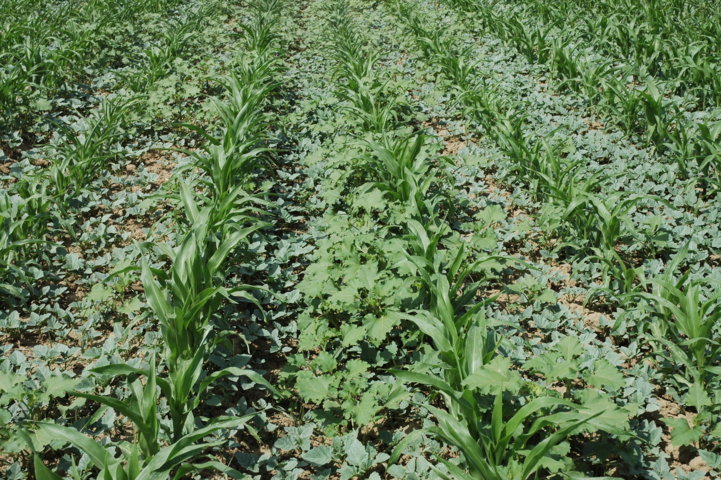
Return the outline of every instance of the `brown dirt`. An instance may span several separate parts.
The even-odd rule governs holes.
[[[672,470],[679,468],[687,472],[703,471],[708,473],[711,469],[700,457],[696,448],[692,446],[675,446],[671,444],[670,432],[665,431],[663,437],[663,449],[670,457],[670,464]],[[659,397],[659,415],[663,418],[684,418],[690,425],[694,420],[696,414],[682,409],[680,405],[667,398]],[[704,475],[703,480],[711,478]]]

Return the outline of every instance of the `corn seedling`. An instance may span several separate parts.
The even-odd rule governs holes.
[[[31,246],[45,243],[45,234],[48,227],[47,222],[51,220],[49,212],[51,200],[46,191],[46,183],[29,181],[32,183],[25,183],[18,188],[18,194],[11,195],[6,192],[0,192],[0,294],[9,296],[21,301],[25,299],[25,295],[18,284],[24,284],[28,277],[25,262],[31,258],[28,251]]]
[[[707,190],[707,193],[716,192],[721,189],[721,122],[717,122],[710,124],[700,123],[696,132],[697,138],[699,167],[702,173],[702,183]]]
[[[80,133],[76,133],[68,127],[60,125],[65,134],[65,138],[68,143],[59,146],[48,175],[58,195],[62,198],[69,194],[73,190],[81,189],[91,181],[104,164],[117,154],[112,147],[120,138],[125,115],[131,103],[108,100],[103,103],[100,109],[90,121],[88,128]]]
[[[252,22],[248,25],[240,25],[244,33],[244,38],[248,49],[254,51],[259,55],[263,56],[268,54],[274,46],[279,37],[275,30],[275,26],[276,20],[272,12],[264,12],[256,11],[256,15],[253,18]]]
[[[505,37],[512,40],[515,44],[517,49],[524,55],[529,62],[546,62],[549,56],[550,44],[550,34],[555,29],[555,25],[537,26],[533,26],[529,28],[528,24],[522,22],[515,18],[510,18],[504,23]]]
[[[425,208],[428,192],[434,181],[434,177],[428,174],[430,167],[429,160],[422,153],[422,148],[425,142],[425,136],[420,135],[413,137],[394,141],[386,140],[384,144],[371,144],[372,151],[365,159],[364,168],[379,180],[371,184],[385,193],[387,197],[408,206],[409,211],[414,215],[423,215],[428,213]]]
[[[689,280],[689,271],[676,277],[676,271],[686,255],[685,249],[672,261],[665,274],[650,280],[652,292],[637,295],[646,301],[659,321],[653,324],[653,338],[667,348],[674,363],[684,365],[693,380],[705,386],[711,378],[721,374],[721,369],[718,365],[721,354],[721,347],[715,338],[713,332],[721,318],[721,293],[712,289],[710,295],[703,292],[709,286],[700,281]]]
[[[202,440],[218,431],[240,428],[248,421],[249,417],[237,417],[218,421],[184,436],[169,445],[164,446],[151,456],[143,456],[137,443],[122,442],[117,445],[106,446],[72,428],[50,423],[38,423],[39,429],[45,434],[57,439],[71,444],[88,457],[92,465],[100,471],[96,480],[164,480],[168,479],[179,480],[189,474],[205,470],[217,470],[224,473],[237,472],[217,461],[210,459],[196,464],[192,463],[203,456],[203,452],[222,443],[217,441],[206,442]],[[34,469],[36,478],[40,480],[58,480],[62,478],[43,465],[38,455],[34,455]]]

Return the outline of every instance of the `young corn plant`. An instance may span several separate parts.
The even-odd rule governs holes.
[[[627,134],[637,133],[640,129],[640,120],[642,113],[642,100],[638,89],[628,87],[621,81],[612,76],[603,88],[604,104],[611,113],[610,118]]]
[[[25,300],[26,294],[21,286],[29,280],[24,263],[30,259],[29,250],[31,246],[43,243],[49,218],[47,203],[51,201],[46,193],[42,191],[33,192],[34,187],[28,187],[31,192],[23,192],[24,188],[19,189],[21,194],[11,195],[7,192],[0,192],[0,298],[4,298],[9,303]],[[22,193],[30,193],[24,197]]]
[[[584,198],[598,191],[602,183],[606,180],[600,171],[586,178],[582,178],[584,162],[580,160],[567,162],[553,149],[544,147],[544,154],[538,170],[534,172],[537,198],[550,199],[564,211],[575,202],[581,210],[583,203],[576,203],[579,199]],[[576,210],[570,210],[566,216],[570,217],[577,214]]]
[[[587,427],[600,428],[592,423],[605,411],[591,411],[569,401],[555,397],[545,396],[532,399],[522,406],[504,399],[504,392],[517,393],[516,383],[521,381],[516,372],[490,368],[491,364],[477,370],[464,381],[466,388],[462,391],[455,390],[438,378],[409,372],[399,373],[403,380],[422,384],[442,392],[447,401],[456,406],[463,413],[453,414],[429,405],[423,406],[437,418],[438,426],[427,429],[427,433],[435,436],[458,449],[463,454],[465,469],[438,455],[437,460],[445,466],[446,472],[433,465],[434,473],[445,480],[523,480],[543,478],[554,455],[560,445],[565,444],[572,435],[580,433]],[[395,463],[401,454],[401,448],[396,447],[388,463]],[[493,397],[490,410],[484,393],[499,391]],[[495,372],[498,387],[490,386],[491,379],[487,372]],[[602,427],[615,433],[623,433],[605,423]]]
[[[616,299],[622,302],[630,296],[643,292],[647,286],[647,281],[642,266],[636,267],[631,266],[615,249],[593,249],[593,254],[588,257],[588,261],[593,261],[601,265],[601,276],[602,286],[593,288],[590,294],[586,300],[587,303],[602,294],[607,297]],[[618,328],[621,322],[616,322],[614,329]]]
[[[496,120],[492,127],[492,135],[501,149],[513,162],[515,175],[527,185],[533,185],[535,172],[541,171],[545,149],[544,142],[531,143],[524,130],[526,119],[521,112],[509,112]]]
[[[669,105],[669,102],[663,96],[654,82],[651,81],[646,84],[646,88],[639,93],[645,116],[645,126],[644,128],[648,142],[655,145],[662,152],[669,137],[669,132],[673,129],[677,130],[686,128],[684,124],[674,121],[674,116],[679,117],[678,111],[673,112],[674,105]]]
[[[198,22],[191,19],[185,24],[170,24],[159,45],[153,45],[144,52],[145,57],[139,71],[133,71],[128,73],[125,80],[132,90],[139,93],[144,93],[156,82],[167,75],[171,71],[173,62],[188,45],[191,40],[195,35],[194,29],[198,28]]]
[[[237,471],[216,460],[212,456],[203,454],[207,450],[222,445],[224,441],[204,441],[203,439],[217,432],[240,428],[251,418],[246,416],[228,419],[211,424],[186,435],[167,446],[162,446],[156,454],[146,457],[141,454],[139,444],[127,442],[119,442],[115,444],[102,444],[72,428],[50,423],[39,423],[39,430],[56,439],[71,444],[88,457],[91,464],[99,471],[96,480],[180,480],[191,474],[209,470],[215,470],[225,474],[242,475]],[[39,480],[60,480],[64,479],[43,464],[37,453],[34,457],[34,468],[35,478]],[[73,478],[87,478],[77,475]]]
[[[227,82],[226,87],[229,95],[226,103],[216,102],[216,109],[223,125],[219,138],[198,127],[188,124],[184,126],[202,135],[207,141],[202,150],[191,151],[182,150],[195,161],[186,168],[194,166],[201,169],[206,175],[201,181],[208,187],[219,209],[214,215],[231,207],[236,200],[240,200],[244,205],[252,196],[243,190],[250,176],[264,159],[265,154],[273,150],[265,145],[267,139],[263,135],[263,105],[278,85],[271,78],[274,72],[275,61],[269,59],[256,61],[241,66]]]
[[[247,423],[254,414],[232,417],[221,417],[213,419],[209,424],[194,428],[178,436],[167,428],[158,409],[159,405],[172,399],[176,391],[170,371],[167,377],[161,375],[153,357],[147,369],[140,369],[124,364],[113,364],[95,368],[91,371],[100,378],[126,378],[130,392],[130,397],[122,400],[114,397],[75,391],[71,394],[113,409],[133,423],[133,442],[124,441],[114,442],[104,448],[92,438],[75,429],[53,423],[37,422],[36,427],[41,431],[52,434],[56,438],[68,442],[90,457],[91,461],[100,472],[99,479],[106,480],[124,479],[128,480],[182,478],[189,473],[204,470],[217,470],[225,474],[239,473],[205,455],[205,451],[223,442],[204,442],[203,439],[217,432],[243,428],[253,429]],[[256,372],[235,367],[229,367],[204,376],[198,383],[195,397],[190,398],[189,410],[194,410],[200,405],[200,401],[212,384],[224,377],[245,377],[277,394],[277,390]],[[51,475],[37,478],[58,478],[43,466],[36,454],[35,461],[35,474]],[[200,463],[196,463],[199,458],[205,459]]]
[[[249,50],[254,51],[260,56],[265,56],[271,53],[280,37],[276,32],[276,26],[277,20],[273,10],[262,11],[257,8],[255,14],[250,24],[239,26],[243,29],[246,46]]]
[[[573,50],[569,43],[569,39],[557,38],[555,37],[548,48],[550,52],[548,55],[550,69],[553,76],[562,80],[559,86],[568,86],[572,88],[576,85],[582,75],[580,63],[577,55]]]
[[[387,83],[382,83],[378,81],[372,81],[369,83],[364,82],[357,86],[341,86],[340,95],[341,99],[348,101],[350,104],[344,108],[353,115],[361,119],[364,127],[372,131],[380,133],[388,131],[396,121],[397,102],[395,98],[389,97],[385,88]]]
[[[134,441],[100,442],[76,429],[49,422],[37,422],[36,429],[52,438],[71,444],[88,457],[92,465],[99,471],[97,480],[145,480],[180,479],[189,474],[206,470],[217,470],[223,473],[239,473],[204,454],[207,450],[220,445],[223,441],[203,441],[216,432],[242,428],[253,415],[219,418],[207,425],[184,434],[168,442],[168,436],[164,434],[158,411],[161,391],[165,396],[172,391],[172,386],[164,379],[157,375],[155,362],[153,358],[147,370],[138,369],[125,365],[111,365],[95,369],[96,373],[127,377],[131,394],[129,399],[122,400],[112,397],[76,392],[72,394],[108,407],[125,416],[134,426]],[[40,480],[58,480],[62,478],[46,467],[36,452],[34,456],[34,469],[36,478]],[[246,373],[238,368],[227,374],[240,375]],[[203,392],[211,382],[206,379],[199,389]],[[216,372],[212,378],[218,378]]]
[[[238,188],[242,188],[247,181],[251,172],[255,169],[263,158],[263,154],[271,149],[264,147],[258,147],[258,139],[253,138],[240,145],[234,145],[228,149],[221,145],[206,145],[203,150],[199,151],[188,152],[194,161],[194,165],[202,170],[207,176],[201,180],[207,185],[216,201],[223,203],[239,195]]]
[[[373,73],[373,68],[378,58],[378,54],[366,52],[363,41],[357,33],[349,19],[344,5],[340,4],[330,10],[330,23],[333,29],[331,36],[331,41],[333,45],[333,56],[337,63],[336,75],[341,79],[338,93],[341,99],[349,103],[344,109],[361,119],[365,129],[380,133],[387,132],[396,121],[398,102],[395,97],[388,94],[387,87],[388,81],[382,82]]]
[[[423,223],[414,219],[408,220],[405,226],[407,230],[406,240],[409,248],[406,254],[406,261],[417,276],[420,284],[418,303],[420,308],[407,317],[425,335],[433,342],[442,364],[444,381],[457,390],[462,389],[462,381],[479,364],[484,365],[494,357],[499,346],[494,331],[488,327],[481,309],[494,300],[497,295],[478,302],[476,298],[483,284],[488,281],[487,274],[479,271],[482,266],[486,270],[514,263],[524,265],[520,260],[497,255],[484,255],[473,260],[463,243],[454,251],[439,249],[440,242],[449,229],[448,225],[436,217],[431,220],[426,219]]]
[[[56,193],[60,198],[64,198],[73,192],[86,186],[106,164],[111,159],[118,154],[113,148],[115,144],[121,137],[125,116],[133,101],[106,100],[90,121],[87,129],[78,134],[65,125],[58,125],[65,134],[66,143],[58,147],[47,176],[54,186]]]
[[[254,231],[263,225],[256,224],[243,228],[230,228],[221,233],[209,230],[211,208],[188,211],[194,226],[175,250],[164,245],[156,246],[172,263],[168,271],[152,268],[144,261],[141,271],[141,277],[149,305],[159,321],[164,341],[164,359],[168,368],[169,386],[168,402],[173,422],[174,439],[178,439],[186,432],[192,430],[192,409],[199,402],[200,394],[197,389],[203,370],[203,365],[212,344],[210,337],[212,318],[224,301],[239,297],[256,304],[257,300],[249,293],[256,287],[243,284],[229,288],[223,287],[223,263],[230,253]]]
[[[681,180],[686,180],[690,178],[692,170],[695,169],[697,162],[699,156],[697,152],[699,144],[696,140],[696,134],[687,128],[673,129],[668,132],[668,141],[665,146],[665,150],[669,152],[676,161],[678,176]]]
[[[20,66],[7,69],[0,74],[0,117],[3,125],[9,126],[15,123],[19,105],[27,103],[26,97],[29,95],[29,83],[24,72]],[[0,55],[0,61],[5,63],[7,54]]]
[[[612,71],[612,63],[609,61],[600,61],[596,59],[581,59],[578,68],[579,77],[577,90],[579,90],[589,99],[591,103],[595,105],[600,103],[603,96],[603,92],[606,87],[606,80],[610,75]]]
[[[416,271],[422,287],[419,300],[421,309],[405,317],[417,326],[420,332],[430,339],[439,355],[444,380],[453,388],[461,389],[463,379],[479,366],[488,363],[496,354],[499,344],[493,329],[489,328],[481,311],[494,297],[478,302],[475,297],[486,277],[471,280],[482,264],[497,264],[505,259],[498,256],[487,256],[470,262],[464,245],[450,259],[451,263],[444,268],[446,257],[438,248],[438,244],[446,229],[441,226],[434,233],[418,221],[410,220],[407,225],[408,231],[407,239],[412,250],[407,253],[407,259]]]
[[[701,178],[701,182],[707,195],[718,192],[721,188],[721,122],[715,122],[713,123],[699,123],[696,132],[696,141],[697,147],[699,168],[702,173]]]
[[[378,179],[369,185],[383,191],[388,198],[407,206],[407,210],[414,218],[426,218],[435,211],[437,203],[442,199],[439,195],[429,196],[429,192],[436,179],[430,172],[431,165],[429,160],[422,152],[425,141],[423,134],[417,136],[395,140],[385,139],[383,143],[371,143],[371,153],[365,157],[364,168],[371,176]]]
[[[597,193],[583,192],[567,205],[560,215],[561,220],[568,223],[576,233],[577,241],[566,243],[581,251],[590,251],[600,252],[599,257],[607,259],[612,257],[604,253],[615,249],[619,242],[634,235],[634,229],[630,219],[629,214],[645,200],[660,200],[656,197],[647,195],[628,195],[622,192],[617,192],[607,196],[602,196]]]
[[[564,399],[548,396],[532,398],[524,405],[514,402],[506,393],[517,395],[524,385],[521,375],[510,369],[510,362],[499,354],[500,341],[479,310],[488,302],[475,303],[474,298],[481,281],[464,284],[481,263],[500,261],[501,257],[489,257],[477,260],[465,267],[467,256],[463,248],[459,250],[444,273],[437,248],[443,229],[431,235],[421,223],[412,221],[408,223],[409,240],[415,251],[408,259],[416,266],[427,292],[429,309],[413,312],[407,316],[432,342],[437,352],[441,375],[394,370],[395,374],[403,380],[424,385],[444,399],[449,412],[427,405],[423,405],[437,418],[438,426],[430,428],[427,432],[458,448],[463,454],[467,466],[465,470],[441,457],[436,457],[451,474],[434,467],[434,471],[443,479],[523,480],[538,477],[546,465],[544,458],[559,444],[601,415],[603,411],[591,411]],[[389,462],[394,463],[401,454],[406,443],[413,439],[413,433],[397,446]],[[612,430],[610,425],[599,423],[591,427]],[[546,439],[537,443],[536,439],[542,431]],[[489,397],[493,399],[489,409]]]
[[[654,341],[662,344],[669,353],[671,362],[685,366],[688,377],[676,376],[680,381],[689,385],[696,383],[705,389],[713,379],[721,375],[721,347],[714,333],[721,318],[721,293],[700,280],[689,280],[689,271],[680,275],[675,272],[687,254],[684,249],[671,263],[664,274],[650,280],[652,289],[650,293],[638,294],[637,298],[644,299],[657,321],[652,324],[651,334]]]
[[[557,27],[553,24],[543,26],[535,25],[530,25],[515,18],[510,18],[504,23],[505,37],[512,40],[519,52],[525,56],[529,63],[544,63],[548,60],[551,41],[551,34]]]

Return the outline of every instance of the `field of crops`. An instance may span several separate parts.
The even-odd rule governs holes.
[[[0,477],[14,480],[317,479],[493,480],[592,479],[700,480],[721,478],[721,5],[713,0],[1,0],[0,16]]]

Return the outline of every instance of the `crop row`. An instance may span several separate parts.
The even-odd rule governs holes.
[[[630,74],[612,62],[599,59],[596,50],[591,52],[577,47],[574,29],[557,30],[556,23],[540,25],[518,11],[496,13],[491,5],[484,2],[460,1],[454,4],[482,22],[474,24],[473,28],[482,28],[490,31],[525,55],[529,61],[547,65],[550,75],[559,80],[558,88],[571,90],[582,94],[608,121],[630,135],[642,135],[646,143],[667,154],[677,165],[680,178],[693,180],[712,195],[718,190],[721,172],[721,156],[718,148],[721,132],[717,109],[694,113],[694,107],[680,97],[672,97],[676,75],[660,80],[634,72]],[[652,39],[644,38],[629,38],[629,45],[650,45],[657,49],[664,48]],[[617,24],[606,17],[600,17],[612,25]],[[616,25],[632,25],[631,20]],[[718,75],[711,73],[708,78],[717,79]],[[684,44],[683,48],[694,48]],[[683,71],[689,70],[679,67]]]
[[[9,303],[19,305],[29,300],[31,280],[27,273],[30,267],[39,267],[43,260],[43,246],[67,235],[76,238],[78,226],[72,224],[72,214],[82,207],[84,193],[94,180],[101,176],[109,162],[126,154],[124,146],[137,131],[137,116],[133,112],[138,109],[148,108],[150,103],[147,94],[138,95],[134,89],[126,90],[122,88],[134,85],[143,90],[148,90],[152,85],[170,72],[172,63],[181,53],[180,46],[175,44],[179,34],[185,39],[199,30],[201,19],[215,6],[209,5],[206,9],[189,13],[189,19],[179,29],[176,21],[166,22],[168,44],[161,52],[128,73],[123,73],[117,93],[101,98],[99,106],[85,116],[70,116],[54,122],[56,133],[43,144],[35,145],[33,154],[48,159],[45,166],[25,168],[12,175],[8,188],[0,194],[0,213],[3,229],[0,239],[0,249],[5,259],[0,267],[0,295]]]
[[[207,418],[196,415],[208,392],[223,377],[245,377],[274,391],[273,387],[257,373],[236,367],[209,371],[207,361],[225,337],[214,328],[214,317],[224,303],[241,301],[257,304],[252,292],[258,288],[249,284],[227,285],[226,273],[233,258],[254,232],[267,225],[262,220],[262,200],[247,189],[248,182],[270,150],[266,143],[264,107],[279,86],[275,80],[278,70],[275,29],[284,4],[272,0],[254,2],[252,19],[246,27],[248,57],[223,83],[227,96],[225,101],[216,103],[220,131],[205,131],[193,126],[206,140],[202,149],[186,153],[193,160],[179,171],[179,204],[185,214],[176,227],[177,244],[148,241],[140,245],[144,258],[139,267],[134,266],[115,271],[106,281],[125,276],[137,270],[162,339],[160,352],[152,352],[143,366],[126,363],[111,363],[91,369],[94,380],[104,385],[125,381],[129,396],[100,395],[83,390],[70,392],[77,398],[101,405],[95,416],[110,408],[132,423],[133,440],[129,441],[119,437],[99,444],[87,430],[94,420],[71,426],[30,419],[18,426],[18,434],[34,452],[34,469],[37,478],[61,478],[42,464],[41,453],[45,448],[58,448],[69,443],[81,451],[100,472],[99,478],[136,479],[182,477],[190,472],[211,469],[233,474],[234,470],[210,458],[198,463],[216,443],[202,440],[217,432],[235,431],[244,426],[253,415]],[[194,171],[203,172],[199,180],[194,180]]]
[[[374,203],[364,204],[365,209],[375,210],[385,203],[390,211],[382,216],[388,223],[367,227],[385,236],[386,256],[394,256],[396,263],[374,266],[373,256],[354,260],[353,245],[360,247],[362,240],[349,238],[351,252],[344,253],[338,242],[346,243],[344,236],[321,245],[315,256],[317,264],[309,266],[302,287],[317,316],[360,318],[360,326],[341,326],[341,347],[353,349],[360,335],[377,345],[397,335],[393,326],[413,324],[417,329],[401,340],[404,349],[424,339],[426,355],[422,373],[415,368],[392,370],[400,379],[422,384],[427,395],[443,397],[448,412],[424,404],[438,419],[439,427],[417,432],[403,440],[388,461],[392,464],[420,434],[431,433],[465,453],[468,472],[441,456],[437,458],[446,466],[434,469],[444,478],[526,478],[547,467],[541,462],[546,453],[571,435],[583,431],[606,431],[623,437],[624,431],[608,418],[618,418],[610,404],[579,399],[541,395],[517,373],[510,370],[510,361],[503,353],[503,340],[485,319],[484,309],[495,297],[481,299],[477,296],[500,278],[492,272],[526,267],[520,259],[490,254],[480,256],[462,241],[457,243],[449,222],[453,216],[452,191],[442,186],[444,158],[428,154],[424,135],[408,135],[400,103],[375,71],[378,54],[367,46],[350,16],[348,3],[342,2],[328,8],[331,54],[337,63],[338,95],[345,100],[343,109],[354,116],[363,132],[357,134],[369,140],[348,173],[353,196],[376,198]],[[302,398],[329,406],[332,386],[323,373],[335,370],[333,346],[315,324],[303,324],[320,336],[324,351],[310,362],[311,370],[301,369],[296,373],[296,387]],[[370,268],[386,268],[370,274],[382,283],[387,275],[401,275],[397,292],[379,292],[374,285],[356,285],[353,276]],[[380,302],[379,311],[353,312],[355,301],[346,296],[362,295],[368,289],[366,304]],[[350,406],[340,405],[352,421],[378,413],[378,407],[367,406],[362,414]],[[349,262],[325,271],[331,279],[320,292],[312,282],[322,282],[315,270],[335,265],[334,259]],[[589,382],[603,389],[602,371],[613,366],[601,365],[589,371]],[[370,220],[350,202],[351,225]],[[404,395],[398,390],[379,394],[391,405]],[[541,430],[549,434],[548,441],[537,443],[534,437]],[[609,409],[593,411],[600,404]],[[355,475],[365,472],[359,465]],[[535,421],[547,415],[547,422]]]
[[[579,180],[577,172],[585,166],[579,161],[568,162],[543,139],[533,138],[524,131],[528,122],[521,110],[505,107],[495,93],[470,81],[478,76],[466,52],[457,50],[440,29],[429,27],[405,2],[395,2],[395,12],[404,22],[426,58],[437,65],[458,89],[460,98],[488,136],[493,139],[515,167],[515,176],[529,188],[531,194],[543,203],[555,205],[565,228],[556,233],[570,240],[566,243],[582,254],[586,261],[597,262],[603,267],[603,284],[594,294],[612,297],[626,309],[634,309],[640,302],[655,320],[648,328],[642,325],[636,327],[644,340],[684,367],[684,374],[670,376],[667,380],[680,385],[686,396],[700,410],[693,427],[698,434],[714,427],[713,386],[718,380],[717,368],[707,361],[720,355],[714,340],[714,328],[719,318],[719,294],[713,292],[713,285],[701,280],[693,280],[679,268],[687,253],[684,249],[670,262],[664,273],[648,279],[623,256],[622,244],[631,241],[635,243],[644,239],[628,240],[636,234],[625,229],[631,224],[628,214],[642,202],[658,198],[620,192],[608,195],[602,187],[606,180],[600,173]],[[702,291],[711,292],[711,296],[701,297]],[[703,400],[693,400],[700,392]]]

